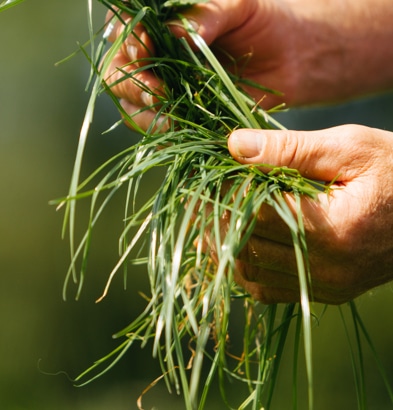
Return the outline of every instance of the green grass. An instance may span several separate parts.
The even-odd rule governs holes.
[[[77,384],[84,385],[111,369],[133,345],[151,346],[153,354],[161,364],[163,376],[169,390],[183,394],[186,410],[203,409],[209,400],[209,393],[215,380],[219,380],[223,400],[230,408],[249,409],[271,408],[280,362],[290,327],[294,326],[295,337],[293,409],[297,402],[297,353],[303,343],[308,383],[309,408],[313,410],[314,392],[312,361],[312,305],[310,301],[307,247],[299,200],[304,195],[316,200],[319,193],[330,188],[304,178],[294,169],[272,167],[271,173],[263,174],[257,166],[242,165],[232,160],[226,145],[228,133],[237,128],[282,128],[268,112],[262,110],[241,88],[242,80],[224,70],[204,41],[179,14],[185,28],[199,48],[198,53],[191,50],[186,41],[172,36],[164,22],[181,11],[183,6],[196,2],[142,0],[128,2],[100,0],[107,8],[115,7],[133,16],[133,20],[125,26],[123,34],[110,46],[107,41],[109,29],[105,26],[97,36],[90,19],[91,50],[81,49],[93,66],[90,84],[91,95],[83,125],[68,196],[55,202],[65,207],[64,234],[69,230],[71,261],[64,288],[64,298],[71,281],[76,284],[78,299],[84,282],[91,239],[97,220],[105,216],[106,206],[112,198],[122,192],[126,193],[124,214],[119,216],[124,222],[124,228],[119,240],[119,261],[111,271],[100,301],[110,290],[110,285],[116,275],[123,274],[125,279],[134,265],[145,264],[150,286],[145,310],[114,337],[122,340],[117,349],[98,361],[75,380]],[[165,97],[155,95],[159,102],[152,107],[158,114],[147,131],[139,129],[140,141],[110,159],[84,181],[80,180],[84,152],[97,97],[108,93],[126,121],[133,123],[133,117],[124,112],[102,76],[126,37],[138,23],[144,24],[159,53],[137,70],[153,70],[165,83]],[[262,306],[234,283],[235,259],[252,233],[261,205],[273,206],[291,232],[297,263],[300,291],[300,304]],[[244,334],[242,355],[232,354],[228,340],[234,300],[243,302],[244,324],[237,324],[237,331]],[[149,181],[149,170],[161,167],[163,177],[156,192],[141,205],[138,200],[141,187]],[[90,215],[83,238],[76,238],[77,204],[81,200],[90,200]],[[249,392],[236,403],[227,403],[227,379],[241,381]],[[217,253],[217,263],[213,262],[209,252],[204,254],[200,240],[208,230]],[[297,199],[298,213],[293,215],[282,195],[289,192]],[[351,304],[359,347],[361,331],[366,335],[354,305]],[[170,120],[170,129],[162,133],[157,122],[162,114]],[[355,365],[355,379],[361,392],[364,387],[363,371]],[[220,218],[225,213],[228,218],[228,231],[224,238],[220,234]],[[133,75],[125,72],[122,81],[136,81]],[[359,408],[363,408],[365,398],[359,393]],[[94,5],[88,1],[90,11]]]
[[[25,0],[2,0],[4,1],[0,1],[0,12],[5,10],[24,1]]]

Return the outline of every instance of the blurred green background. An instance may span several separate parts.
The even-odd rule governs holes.
[[[93,250],[84,290],[78,303],[74,299],[74,290],[71,286],[66,303],[62,299],[62,287],[69,260],[67,240],[61,240],[62,212],[57,212],[48,202],[67,193],[80,129],[88,97],[84,90],[89,70],[88,61],[80,54],[56,68],[54,64],[77,49],[77,43],[88,40],[87,19],[87,2],[79,0],[27,0],[22,4],[0,14],[0,165],[1,169],[0,234],[0,408],[9,410],[30,409],[45,410],[136,409],[136,399],[145,387],[161,374],[157,364],[152,358],[149,349],[134,348],[111,372],[86,387],[76,388],[64,373],[54,374],[64,370],[72,379],[118,344],[110,336],[129,323],[145,305],[136,292],[146,287],[143,271],[134,271],[130,277],[128,290],[124,290],[120,279],[115,283],[108,297],[100,304],[93,303],[101,293],[109,271],[116,260],[117,236],[121,215],[121,203],[114,203],[111,210],[97,231],[97,243]],[[315,331],[316,410],[357,408],[348,346],[337,309],[331,307]],[[321,128],[341,123],[354,122],[393,130],[393,95],[389,95],[332,108],[294,111],[280,115],[280,120],[289,127],[301,129]],[[359,309],[386,369],[389,379],[393,385],[393,365],[392,286],[388,285],[364,296],[358,301]],[[86,171],[93,169],[118,150],[133,143],[137,137],[123,127],[112,133],[101,135],[119,118],[109,99],[102,97],[99,102],[85,161]],[[392,409],[369,349],[365,347],[364,353],[370,409]],[[184,408],[181,399],[168,395],[163,385],[159,384],[146,397],[144,409],[172,410]],[[291,364],[289,352],[288,360],[284,360],[274,409],[290,409],[290,390]],[[106,11],[97,2],[95,13],[97,29],[103,20]],[[212,397],[209,409],[225,409],[219,400]],[[234,385],[234,396],[239,389]]]

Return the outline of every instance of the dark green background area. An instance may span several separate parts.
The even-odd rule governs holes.
[[[161,373],[148,348],[141,350],[137,346],[109,373],[86,387],[76,389],[64,374],[49,375],[63,370],[72,378],[118,345],[110,336],[125,326],[144,308],[144,302],[137,292],[146,288],[146,278],[143,269],[130,271],[128,278],[128,287],[124,291],[122,278],[117,278],[107,298],[101,304],[94,304],[105,284],[108,273],[116,261],[117,235],[121,227],[122,209],[121,199],[110,207],[110,211],[97,229],[84,290],[78,303],[74,300],[75,288],[70,286],[67,302],[62,301],[62,287],[69,261],[67,240],[61,240],[62,211],[58,212],[48,202],[67,193],[81,125],[89,93],[84,91],[89,71],[88,61],[80,54],[56,68],[54,64],[77,49],[77,43],[88,40],[87,19],[87,2],[79,0],[27,0],[22,4],[0,14],[0,325],[0,408],[8,410],[64,410],[136,409],[135,401],[143,389]],[[355,394],[348,347],[337,308],[332,307],[314,330],[316,389],[316,410],[356,408]],[[293,111],[278,116],[288,127],[300,129],[320,128],[347,122],[361,123],[393,130],[393,95],[389,95],[332,108]],[[358,302],[360,311],[393,384],[392,320],[393,296],[391,284],[361,297]],[[103,96],[99,101],[85,160],[85,172],[91,171],[118,150],[135,142],[137,137],[124,127],[108,134],[101,134],[119,119],[110,99]],[[370,409],[387,409],[391,407],[369,350],[365,347],[364,351]],[[274,409],[289,409],[291,390],[291,339],[284,359]],[[146,396],[145,409],[171,410],[184,408],[181,399],[168,395],[162,383]],[[103,20],[106,11],[97,2],[95,16],[97,29]],[[225,408],[213,396],[208,409]],[[242,388],[228,385],[235,399]]]

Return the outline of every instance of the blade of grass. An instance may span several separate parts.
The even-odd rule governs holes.
[[[0,3],[0,12],[4,11],[9,8],[18,4],[24,1],[25,0],[5,0]]]
[[[347,325],[343,311],[341,306],[339,306],[339,311],[346,335],[348,343],[350,353],[352,368],[354,379],[357,398],[358,408],[359,410],[363,410],[367,408],[367,404],[365,394],[364,372],[363,365],[363,359],[360,348],[361,344],[357,327],[355,323],[356,338],[358,350],[358,354],[356,359],[355,350],[352,343],[349,330]]]
[[[349,303],[353,319],[360,328],[362,332],[373,355],[374,359],[379,371],[390,399],[390,400],[393,405],[393,393],[392,386],[386,373],[385,367],[383,365],[369,334],[363,321],[361,318],[357,309],[355,301],[348,302]]]

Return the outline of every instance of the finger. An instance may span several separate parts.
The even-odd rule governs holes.
[[[305,196],[300,197],[300,202],[296,200],[293,194],[284,192],[283,191],[282,196],[288,208],[284,210],[284,214],[291,213],[293,217],[289,215],[286,220],[283,216],[281,204],[271,205],[263,204],[258,213],[253,234],[276,242],[292,246],[293,242],[293,234],[297,235],[297,232],[292,232],[292,222],[301,216],[303,225],[307,240],[307,244],[311,247],[325,247],[329,241],[334,241],[337,245],[338,239],[335,225],[330,216],[331,202],[335,201],[342,192],[339,188],[328,193],[321,192],[316,199]],[[281,208],[280,214],[276,209]]]
[[[105,80],[113,93],[116,97],[128,100],[135,105],[140,106],[152,106],[159,101],[158,97],[163,96],[162,85],[161,81],[149,70],[138,69],[138,67],[130,63],[127,57],[123,53],[118,52],[110,63],[105,76]]]
[[[313,179],[325,181],[330,181],[334,179],[345,182],[353,179],[366,167],[370,160],[370,153],[366,146],[371,149],[373,142],[369,142],[366,132],[366,127],[347,125],[323,130],[313,131],[251,130],[238,130],[233,132],[228,141],[228,147],[233,157],[241,163],[260,164],[265,164],[273,166],[286,167],[297,169],[303,176]],[[262,166],[262,170],[267,171],[271,168]]]
[[[243,3],[239,7],[239,0],[227,0],[224,2],[213,0],[203,4],[198,4],[181,14],[190,21],[194,28],[204,39],[209,45],[218,38],[226,33],[243,26],[246,21],[255,13],[258,3],[253,0]],[[118,17],[114,23],[115,27],[108,39],[113,42],[121,34],[125,23],[130,23],[131,17],[124,14],[121,15],[122,22]],[[175,35],[179,37],[188,37],[181,21],[168,21],[168,24]],[[113,12],[109,11],[106,16],[107,23],[113,19]],[[150,40],[146,38],[146,45]]]
[[[145,110],[141,111],[141,107],[135,105],[129,102],[128,100],[122,99],[120,103],[124,111],[127,115],[125,117],[125,124],[133,130],[140,131],[136,128],[138,127],[143,130],[148,130],[149,128],[151,132],[164,132],[170,128],[170,122],[168,118],[164,116],[158,116],[156,112],[152,110]]]
[[[274,206],[267,204],[262,204],[256,216],[256,223],[253,231],[253,235],[268,239],[275,242],[280,243],[287,245],[292,245],[293,241],[291,232],[287,224],[277,211]],[[284,198],[290,197],[288,194],[284,194]],[[290,209],[294,215],[296,211],[291,208]],[[286,200],[290,202],[290,199]]]
[[[132,17],[123,12],[119,16],[115,16],[112,11],[108,11],[106,18],[106,24],[112,23],[113,27],[109,35],[108,40],[113,42],[122,35],[124,30],[127,25],[132,24]],[[128,44],[141,45],[148,50],[154,51],[153,43],[150,38],[147,34],[145,29],[142,24],[139,23],[135,25],[132,33],[127,37],[126,41]]]
[[[265,287],[257,283],[249,282],[244,282],[236,280],[236,283],[252,296],[254,299],[259,301],[264,304],[289,303],[295,303],[300,300],[299,291],[290,289],[282,288]]]
[[[122,35],[122,33],[126,24],[131,21],[131,16],[128,15],[124,13],[120,13],[116,15],[114,13],[112,10],[109,10],[106,15],[106,16],[105,20],[106,24],[112,24],[113,26],[109,34],[108,39],[112,43],[116,41],[117,38]],[[117,11],[118,13],[119,9],[114,7],[113,10]]]
[[[183,13],[183,16],[192,24],[194,28],[204,39],[209,45],[221,36],[237,28],[241,27],[245,24],[249,17],[253,15],[258,5],[256,1],[252,1],[243,2],[239,7],[239,0],[226,0],[225,2],[212,0],[206,3],[196,5]],[[180,22],[175,21],[169,23],[174,34],[179,37],[187,35]]]
[[[266,298],[266,288],[294,291],[300,296],[299,277],[299,270],[293,246],[285,245],[261,238],[253,235],[238,257],[235,274],[235,279],[238,284],[243,286],[247,283],[246,289],[256,288],[256,292]],[[311,283],[312,292],[309,296],[312,301],[331,304],[341,304],[353,299],[365,291],[357,282],[357,270],[353,265],[352,261],[345,261],[338,252],[326,255],[325,251],[315,244],[307,250],[307,258],[311,275]],[[273,300],[280,303],[288,299],[279,300],[277,293]],[[250,285],[252,283],[259,284],[254,286]]]
[[[288,303],[299,302],[301,294],[298,275],[289,274],[252,265],[238,259],[236,266],[234,277],[235,282],[246,290],[254,298],[266,304],[277,303]],[[309,295],[310,301],[337,305],[347,302],[357,296],[357,292],[347,291],[341,291],[333,287],[329,287],[325,282],[320,282],[313,277],[311,280],[311,287],[312,291]]]
[[[148,64],[150,62],[142,60],[154,55],[155,51],[154,44],[148,35],[143,25],[139,23],[134,27],[132,32],[124,39],[121,49],[124,55],[128,57],[133,64],[141,66]],[[118,17],[114,17],[113,13],[109,11],[106,18],[106,22],[113,25],[108,38],[108,41],[115,42],[117,38],[123,36],[123,33],[126,26],[132,23],[132,18],[124,13],[123,13]]]
[[[264,304],[291,303],[296,303],[300,301],[300,293],[299,289],[290,289],[283,287],[277,287],[265,286],[258,283],[245,281],[241,278],[237,278],[236,283],[252,296],[255,299]],[[359,295],[341,296],[334,292],[313,286],[313,291],[311,296],[310,294],[310,301],[326,304],[335,305],[346,303]]]
[[[137,24],[134,28],[132,33],[129,35],[127,37],[123,44],[123,53],[128,56],[130,60],[136,64],[141,66],[145,65],[149,63],[149,61],[142,61],[142,59],[147,59],[155,55],[155,50],[154,45],[147,33],[142,24]]]
[[[270,240],[256,235],[252,235],[243,249],[237,258],[243,263],[244,278],[249,281],[257,281],[262,284],[279,285],[280,282],[275,282],[276,273],[279,272],[288,276],[288,281],[292,281],[297,275],[297,263],[293,246],[292,244],[284,244],[276,242]],[[266,271],[266,282],[264,276],[259,275],[261,270]],[[285,286],[289,288],[294,286]]]

